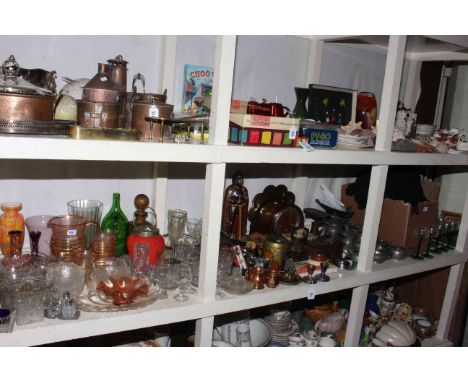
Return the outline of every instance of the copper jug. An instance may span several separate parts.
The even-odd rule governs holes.
[[[75,215],[62,215],[60,216],[56,216],[50,219],[47,226],[52,230],[52,235],[50,245],[51,253],[59,259],[63,261],[74,261],[76,257],[81,256],[86,249],[86,243],[85,232],[88,227],[92,226],[96,226],[96,232],[99,233],[100,229],[99,224],[95,221],[88,221],[83,217]]]

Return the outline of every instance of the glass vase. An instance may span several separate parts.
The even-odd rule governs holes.
[[[1,251],[4,256],[10,256],[11,252],[10,238],[9,233],[11,231],[21,231],[21,237],[20,239],[21,249],[24,241],[24,219],[23,215],[19,212],[22,208],[22,203],[13,202],[11,203],[2,203],[0,207],[4,214],[0,216],[0,247]]]

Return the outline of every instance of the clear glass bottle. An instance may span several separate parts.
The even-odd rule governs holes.
[[[120,193],[113,193],[113,202],[110,210],[104,217],[102,221],[101,228],[103,230],[114,230],[117,234],[117,245],[116,252],[117,256],[121,256],[126,254],[126,241],[128,236],[129,230],[128,222],[127,218],[121,209],[120,204]]]

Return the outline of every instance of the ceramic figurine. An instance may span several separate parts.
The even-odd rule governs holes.
[[[233,239],[241,240],[246,233],[249,198],[247,189],[243,185],[244,179],[241,172],[236,172],[233,176],[232,183],[225,191],[223,205],[222,227],[222,231]]]

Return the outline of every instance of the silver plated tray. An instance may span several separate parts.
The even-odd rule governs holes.
[[[71,127],[75,123],[72,121],[64,121],[60,120],[52,121],[12,121],[0,120],[0,134],[15,135],[28,135],[35,136],[39,135],[44,136],[69,136]]]

